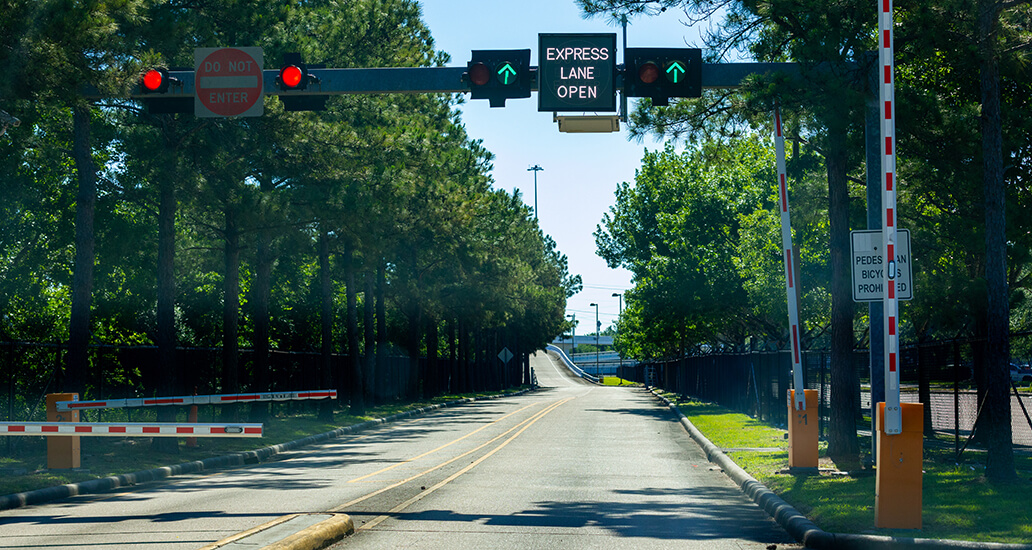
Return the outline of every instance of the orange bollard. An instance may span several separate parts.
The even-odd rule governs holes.
[[[47,449],[48,469],[72,469],[81,467],[80,436],[47,436]],[[79,411],[57,411],[56,403],[60,401],[78,401],[78,393],[61,393],[57,394],[48,394],[46,402],[47,422],[79,422]]]
[[[902,421],[902,433],[895,435],[884,434],[884,411],[885,403],[881,401],[878,405],[877,438],[875,525],[880,528],[903,529],[922,529],[922,488],[923,432],[923,404],[901,403]]]
[[[815,474],[818,468],[818,436],[819,432],[818,395],[817,390],[804,390],[806,409],[802,411],[796,410],[794,406],[794,398],[795,390],[789,389],[788,397],[789,420],[788,424],[789,440],[789,469],[803,468],[812,469]]]

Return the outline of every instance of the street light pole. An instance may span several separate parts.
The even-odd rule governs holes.
[[[572,337],[570,359],[573,360],[573,356],[576,352],[576,338],[575,334],[576,330],[576,313],[571,315],[566,315],[567,318],[572,318],[572,329],[571,327]]]
[[[602,366],[599,362],[599,333],[602,332],[602,323],[599,322],[599,303],[591,303],[587,305],[594,305],[594,378],[602,380],[601,374]]]
[[[537,172],[545,170],[539,165],[534,165],[526,170],[534,172],[534,210],[535,220],[539,219],[538,218],[538,211],[537,188]]]
[[[618,297],[619,301],[619,313],[618,317],[617,330],[619,334],[619,322],[622,321],[622,294],[613,292],[612,297]],[[618,376],[620,376],[620,370],[622,370],[622,354],[619,354],[619,359]]]

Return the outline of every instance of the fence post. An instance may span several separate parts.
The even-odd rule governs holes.
[[[954,424],[955,446],[956,455],[959,460],[960,452],[959,406],[959,387],[961,378],[960,369],[960,348],[958,340],[954,338],[953,343],[953,360],[954,382]]]
[[[820,419],[819,426],[819,434],[822,438],[827,436],[827,425],[829,423],[824,421],[824,416],[827,412],[826,401],[828,397],[825,386],[826,379],[826,375],[824,363],[824,352],[817,353],[818,361],[819,381],[818,414]],[[808,354],[807,357],[812,357],[812,354]]]

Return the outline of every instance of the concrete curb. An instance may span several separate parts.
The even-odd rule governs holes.
[[[439,409],[484,400],[522,395],[532,390],[526,390],[501,395],[468,398],[420,408],[310,436],[297,440],[249,451],[153,469],[31,491],[0,496],[0,511],[35,505],[79,495],[102,493],[147,482],[161,480],[174,476],[230,468],[259,463],[284,452],[362,431],[383,424],[424,414]]]
[[[933,548],[975,550],[1032,550],[1032,545],[1018,544],[987,543],[934,539],[923,539],[868,535],[838,534],[824,531],[736,464],[702,434],[671,401],[651,390],[652,394],[665,404],[678,416],[680,422],[705,452],[708,460],[722,468],[723,472],[735,482],[745,494],[751,498],[794,538],[806,547],[821,550],[881,550],[918,548],[925,549]]]
[[[324,548],[355,532],[353,520],[346,514],[336,514],[331,518],[323,521],[305,529],[276,543],[265,546],[263,550],[316,550]]]
[[[265,550],[318,550],[356,532],[352,518],[348,514],[333,513],[326,519],[276,541],[277,535],[271,533],[277,528],[307,515],[327,515],[325,514],[292,514],[278,518],[249,530],[239,533],[203,547],[198,550],[216,550],[220,548],[245,546],[249,548],[256,548],[260,546]],[[248,540],[253,537],[259,539],[264,536],[268,540]],[[267,537],[271,534],[272,538]]]

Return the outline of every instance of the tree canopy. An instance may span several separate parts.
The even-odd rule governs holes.
[[[349,393],[353,407],[365,397],[388,399],[418,391],[453,391],[521,382],[523,373],[501,372],[487,339],[507,342],[524,364],[527,354],[552,340],[561,330],[566,299],[579,289],[579,277],[569,274],[565,257],[541,230],[520,197],[492,188],[490,152],[466,133],[457,109],[462,98],[443,95],[332,96],[323,112],[290,112],[274,97],[267,97],[264,117],[202,120],[189,115],[150,113],[145,103],[126,99],[143,66],[191,67],[195,47],[260,46],[270,67],[288,52],[299,52],[308,63],[335,67],[438,66],[444,63],[415,0],[302,1],[205,0],[192,3],[82,0],[5,0],[0,7],[0,108],[23,121],[0,139],[0,169],[4,175],[0,245],[0,340],[34,343],[67,343],[75,329],[72,310],[84,311],[81,350],[105,346],[158,346],[160,361],[120,363],[120,375],[134,393],[189,392],[200,378],[174,349],[219,347],[222,361],[204,381],[208,391],[266,390],[271,382],[270,352],[322,352],[327,381],[358,380]],[[99,352],[82,352],[83,360],[41,375],[88,398],[99,392]],[[415,358],[410,380],[383,365],[399,353]],[[439,372],[424,372],[419,357],[450,362]],[[91,103],[82,93],[89,85],[107,97]],[[336,353],[355,359],[346,368],[328,357]]]

